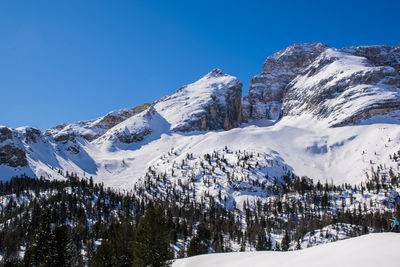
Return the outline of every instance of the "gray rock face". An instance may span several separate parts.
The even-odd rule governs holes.
[[[172,131],[175,132],[183,132],[213,130],[223,129],[228,130],[237,127],[242,122],[241,111],[241,93],[242,83],[235,77],[225,74],[220,69],[215,69],[197,81],[181,88],[174,94],[164,97],[158,100],[146,110],[116,125],[99,138],[94,141],[94,143],[114,142],[125,143],[130,143],[143,141],[145,137],[151,134],[158,135]]]
[[[296,44],[277,53],[266,59],[263,68],[263,72],[252,79],[249,94],[243,98],[243,115],[246,120],[253,119],[261,119],[265,118],[275,120],[284,116],[298,116],[306,113],[310,113],[319,118],[330,119],[330,126],[339,126],[351,123],[357,123],[372,116],[399,110],[400,102],[399,94],[400,82],[400,47],[380,46],[354,47],[339,49],[333,49],[321,44]]]
[[[0,147],[0,164],[9,165],[7,166],[14,167],[23,167],[28,165],[28,160],[27,162],[26,154],[23,150],[18,147],[11,144],[10,144]]]
[[[382,45],[378,46],[364,46],[344,48],[340,51],[346,52],[352,54],[356,56],[364,57],[368,60],[371,65],[378,66],[389,66],[395,68],[399,73],[400,69],[400,46],[394,47],[386,46]]]
[[[118,140],[119,142],[128,144],[130,143],[143,141],[142,140],[153,131],[151,126],[156,112],[152,106],[151,107],[139,114],[134,116],[131,118],[119,124],[104,135],[104,138],[101,137],[100,139],[108,138],[108,140],[112,140],[114,141]]]
[[[36,143],[38,139],[41,135],[41,131],[35,128],[31,127],[25,127],[23,133],[25,135],[25,139],[26,143]]]
[[[12,139],[12,132],[9,128],[2,126],[0,126],[0,142],[4,142],[5,140]]]
[[[267,58],[264,64],[262,73],[253,77],[251,81],[249,93],[244,97],[243,104],[243,116],[245,120],[254,119],[261,119],[265,118],[275,120],[279,117],[281,105],[285,87],[309,64],[325,50],[327,46],[320,43],[313,43],[311,44],[295,44],[287,48],[282,50]]]
[[[3,126],[0,126],[0,163],[12,167],[22,167],[28,164],[25,151],[17,145],[14,141],[14,135],[17,139],[18,134],[13,132],[13,130]],[[36,139],[36,135],[30,131],[31,136],[26,138]],[[33,128],[29,128],[29,130],[33,130],[39,131]]]
[[[192,131],[216,130],[221,129],[228,130],[237,127],[242,121],[241,91],[242,87],[242,83],[235,77],[226,74],[218,69],[214,69],[199,80],[180,89],[176,93],[158,100],[154,106],[155,110],[170,124],[170,130],[175,131],[187,132]]]
[[[308,113],[322,119],[328,119],[331,127],[357,123],[375,115],[385,114],[400,109],[400,76],[398,71],[390,65],[396,66],[400,62],[392,62],[396,55],[385,53],[388,57],[372,57],[368,58],[355,55],[363,54],[367,49],[363,48],[357,54],[358,48],[340,50],[328,49],[317,58],[296,77],[286,88],[282,103],[281,116],[296,116]],[[381,65],[386,62],[391,64]]]
[[[81,121],[67,125],[65,124],[59,125],[46,131],[46,135],[53,137],[56,142],[61,142],[65,143],[67,141],[75,142],[76,137],[80,137],[85,139],[88,141],[92,141],[97,138],[98,138],[104,134],[110,129],[118,124],[135,115],[138,114],[148,108],[152,104],[146,103],[142,105],[132,108],[119,110],[111,112],[104,116],[94,120]]]

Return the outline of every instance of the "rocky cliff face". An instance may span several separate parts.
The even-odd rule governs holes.
[[[148,135],[152,133],[159,134],[171,132],[183,132],[213,130],[223,129],[228,130],[236,127],[242,122],[241,113],[241,90],[242,84],[237,78],[223,73],[220,69],[215,69],[197,81],[181,88],[174,94],[161,98],[144,111],[116,125],[105,133],[105,134],[94,141],[94,143],[103,143],[107,141],[126,143],[140,142]]]
[[[93,141],[94,139],[98,138],[104,134],[110,129],[116,125],[133,116],[140,113],[150,106],[149,102],[142,105],[132,108],[127,109],[123,109],[111,112],[104,116],[96,119],[95,120],[81,121],[67,125],[66,124],[62,124],[48,130],[44,133],[48,136],[52,136],[56,142],[64,142],[68,140],[74,143],[77,136],[85,139],[89,141]]]
[[[398,55],[398,51],[392,50],[393,54],[388,54],[384,57],[378,56],[376,47],[371,51],[375,51],[372,56],[365,47],[339,50],[335,49],[327,49],[309,65],[286,87],[282,103],[281,116],[296,116],[308,113],[322,119],[328,119],[330,127],[358,123],[373,116],[400,110],[400,75],[398,70],[392,66],[398,66],[399,62],[391,61]],[[360,56],[370,54],[368,57]],[[386,51],[385,46],[381,50]]]
[[[226,74],[218,69],[214,69],[199,80],[193,83],[183,87],[173,94],[157,101],[154,107],[157,112],[170,124],[170,130],[186,132],[200,130],[212,130],[223,129],[228,130],[236,127],[242,122],[241,111],[241,95],[242,83],[236,78]]]
[[[94,141],[94,143],[103,143],[107,141],[115,142],[126,143],[140,142],[148,135],[153,132],[152,126],[153,118],[154,120],[155,111],[153,106],[150,106],[149,108],[142,112],[120,123],[113,127],[109,130],[103,135]]]
[[[380,46],[362,47],[355,47],[336,49],[317,43],[319,44],[297,44],[283,50],[268,58],[264,64],[262,74],[256,76],[252,79],[249,94],[244,98],[243,109],[243,115],[245,119],[261,119],[265,118],[275,120],[284,116],[297,116],[308,113],[322,119],[328,119],[331,126],[339,126],[351,123],[357,123],[372,116],[396,111],[400,109],[399,87],[400,51],[399,47]]]
[[[309,64],[325,50],[328,46],[319,43],[313,44],[295,44],[278,52],[267,58],[264,64],[262,73],[253,77],[251,81],[249,93],[244,97],[243,104],[243,116],[245,120],[254,119],[268,119],[275,120],[279,117],[284,91],[287,85]]]
[[[20,134],[16,131],[0,125],[0,165],[6,165],[12,167],[25,167],[28,163],[25,151],[21,146],[19,141]],[[36,142],[37,135],[40,131],[31,127],[25,127],[20,130],[26,133],[25,140],[27,143]]]
[[[207,138],[202,144],[209,144],[208,135],[233,136],[227,142],[235,142],[243,139],[242,145],[246,146],[247,135],[255,130],[252,125],[226,133],[217,131],[203,135],[204,131],[227,130],[237,127],[244,121],[265,119],[274,120],[284,117],[299,117],[308,115],[297,120],[301,124],[311,117],[324,120],[332,127],[359,123],[369,118],[390,118],[392,125],[400,122],[400,48],[387,46],[355,47],[336,49],[318,43],[316,44],[295,44],[267,58],[264,64],[262,73],[253,77],[249,93],[242,102],[241,95],[242,83],[236,78],[215,69],[197,81],[181,88],[174,93],[151,104],[145,104],[136,108],[114,111],[98,119],[57,126],[42,133],[37,129],[30,127],[23,127],[12,129],[0,126],[0,178],[26,173],[38,176],[57,177],[57,170],[66,169],[102,176],[113,175],[133,167],[144,158],[143,162],[150,162],[159,156],[159,149],[169,149],[185,139]],[[321,151],[327,154],[329,149],[324,140],[308,144],[305,150],[296,152]],[[352,136],[333,142],[332,146],[352,140]],[[276,124],[278,128],[286,123],[289,125],[291,121],[284,120]],[[256,139],[251,139],[250,145],[260,145]],[[268,132],[268,127],[259,127],[255,131],[261,130]],[[132,174],[128,170],[125,176],[129,178]],[[144,164],[136,168],[147,169]],[[203,131],[191,134],[187,133],[193,131]],[[320,142],[325,149],[319,149]],[[277,152],[281,147],[273,147]],[[217,141],[213,146],[221,145]],[[283,143],[289,140],[281,139]]]

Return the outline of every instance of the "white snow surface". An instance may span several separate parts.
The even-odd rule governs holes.
[[[260,120],[253,121],[231,130],[178,132],[173,130],[182,127],[204,111],[204,106],[211,101],[224,103],[227,90],[241,81],[216,69],[197,81],[182,88],[172,95],[164,97],[142,112],[126,119],[105,132],[92,132],[93,135],[103,134],[91,142],[79,135],[56,143],[53,138],[64,133],[68,137],[68,129],[80,133],[86,129],[95,130],[90,126],[99,125],[101,118],[90,123],[85,121],[82,129],[78,127],[80,123],[69,127],[62,126],[57,130],[52,129],[43,135],[38,136],[36,143],[27,140],[24,134],[28,128],[18,128],[13,130],[13,137],[2,141],[1,145],[11,144],[23,149],[27,153],[28,167],[15,168],[0,164],[0,179],[7,180],[16,175],[26,174],[30,176],[53,178],[61,178],[58,170],[73,172],[83,177],[93,177],[96,182],[103,182],[108,186],[130,190],[143,177],[148,169],[159,162],[160,157],[173,149],[177,154],[177,163],[189,153],[195,158],[199,158],[208,153],[228,147],[232,151],[243,150],[264,155],[269,153],[274,160],[280,161],[280,166],[285,166],[299,176],[307,176],[316,180],[332,182],[337,184],[345,182],[355,184],[365,181],[367,173],[381,164],[399,171],[399,163],[389,160],[389,156],[398,151],[400,142],[399,112],[395,111],[386,115],[377,115],[359,124],[333,128],[328,127],[332,124],[332,116],[320,119],[308,112],[296,112],[277,121]],[[294,81],[301,94],[308,94],[313,84],[332,76],[338,81],[355,73],[382,70],[394,71],[392,68],[368,66],[363,58],[349,55],[332,49],[327,49],[322,57],[337,58],[332,64],[328,64],[324,70],[313,75],[314,81],[310,81],[300,75]],[[384,91],[382,85],[364,89],[359,86],[349,90],[360,93],[363,97],[346,99],[346,90],[340,97],[325,101],[330,107],[341,106],[341,111],[334,110],[333,114],[346,116],[357,111],[358,107],[365,106],[373,102],[392,98],[396,99],[399,93],[392,90]],[[270,178],[278,174],[277,170],[265,169]],[[126,109],[109,114],[125,116]],[[171,168],[172,163],[159,166],[158,170]],[[120,142],[121,138],[133,138],[135,142]],[[340,100],[345,103],[339,105]]]
[[[271,251],[223,253],[203,255],[177,260],[173,263],[172,267],[218,267],[241,267],[245,266],[260,267],[269,266],[286,267],[314,267],[318,267],[322,266],[329,267],[352,267],[356,266],[369,267],[383,266],[388,267],[395,267],[399,266],[400,258],[398,251],[398,244],[400,244],[400,234],[394,233],[382,233],[378,234],[371,234],[349,239],[326,244],[301,250],[285,252],[275,252]]]
[[[390,85],[389,80],[398,77],[398,73],[394,68],[387,66],[372,66],[365,57],[355,56],[336,49],[328,48],[322,54],[288,85],[289,89],[290,99],[284,100],[284,105],[290,106],[289,115],[296,115],[308,113],[312,113],[318,116],[330,119],[330,125],[334,125],[342,122],[354,115],[370,108],[378,107],[378,104],[391,102],[398,103],[400,99],[400,90],[394,85]],[[306,102],[314,102],[317,98],[321,98],[317,109],[310,110],[310,105]],[[373,82],[366,78],[374,77],[381,80]],[[324,66],[315,73],[312,73],[321,66]],[[332,93],[334,97],[325,97],[331,95]]]
[[[306,176],[318,180],[339,183],[358,183],[365,180],[372,167],[376,168],[377,164],[386,164],[390,167],[389,155],[398,151],[400,142],[400,128],[398,124],[371,120],[364,124],[332,128],[328,127],[329,121],[316,119],[310,115],[295,117],[286,117],[275,123],[259,121],[253,123],[249,123],[238,128],[227,131],[196,132],[184,133],[164,131],[162,126],[148,135],[140,142],[116,145],[112,142],[96,143],[90,143],[78,137],[76,143],[58,144],[39,139],[37,143],[28,143],[13,137],[13,142],[18,143],[28,151],[29,170],[14,168],[2,165],[1,169],[2,179],[9,179],[11,174],[15,175],[32,172],[38,176],[43,175],[50,178],[55,178],[59,176],[57,170],[61,168],[65,171],[75,172],[80,176],[92,176],[98,182],[104,182],[106,185],[126,189],[132,188],[137,181],[143,177],[148,168],[156,163],[160,156],[165,154],[173,148],[179,154],[183,156],[192,152],[194,157],[201,157],[205,154],[221,149],[226,146],[230,149],[273,154],[283,165],[287,165],[292,168],[294,173],[301,176]],[[73,154],[64,149],[70,145],[78,145],[81,153]],[[393,165],[394,170],[399,170],[399,165]]]
[[[178,129],[185,125],[186,123],[204,112],[204,106],[214,99],[220,104],[225,105],[225,100],[226,90],[241,83],[236,77],[225,74],[220,69],[215,69],[197,81],[193,83],[183,87],[173,94],[160,99],[154,106],[155,110],[170,124],[170,130]]]

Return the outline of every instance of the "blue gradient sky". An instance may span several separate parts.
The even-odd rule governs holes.
[[[99,117],[112,110],[134,106],[153,101],[163,96],[174,92],[182,86],[195,81],[212,69],[217,67],[232,75],[237,76],[244,84],[243,90],[247,93],[250,78],[261,72],[262,64],[267,56],[294,43],[303,42],[320,42],[339,48],[347,46],[380,44],[397,45],[400,41],[400,1],[181,1],[16,1],[0,1],[0,124],[12,127],[28,125],[44,129],[60,124]]]

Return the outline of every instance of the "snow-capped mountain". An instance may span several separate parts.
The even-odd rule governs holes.
[[[140,106],[128,109],[123,109],[111,112],[106,115],[101,117],[94,120],[85,121],[81,121],[74,123],[68,125],[62,124],[50,129],[46,130],[45,134],[53,137],[55,141],[73,140],[77,136],[81,137],[89,141],[91,141],[103,135],[108,130],[118,124],[135,115],[140,113],[150,106],[149,102]]]
[[[215,69],[196,82],[183,87],[173,94],[160,99],[153,104],[144,112],[132,117],[113,127],[94,143],[102,143],[108,140],[129,143],[142,141],[145,136],[153,132],[161,133],[198,131],[223,129],[227,130],[238,127],[241,122],[241,93],[242,83],[236,78],[226,74],[219,69]]]
[[[337,126],[357,123],[372,116],[380,114],[386,114],[399,110],[400,100],[400,77],[399,73],[400,63],[400,48],[384,46],[354,47],[339,49],[331,48],[317,42],[316,44],[295,44],[267,58],[263,66],[263,72],[252,79],[249,94],[244,97],[243,108],[243,115],[246,120],[266,118],[275,120],[279,117],[290,116],[297,116],[309,113],[319,118],[328,118],[330,126]],[[398,118],[399,113],[395,112],[392,115]]]
[[[287,48],[282,50],[267,58],[263,65],[262,73],[253,77],[251,81],[249,93],[244,97],[243,104],[243,113],[244,119],[261,119],[265,118],[275,120],[279,118],[281,106],[285,88],[296,76],[302,72],[304,68],[325,50],[328,46],[319,43],[313,44],[295,44]]]
[[[365,57],[358,56],[345,52],[329,48],[327,49],[310,64],[294,79],[287,85],[282,102],[281,116],[293,116],[310,113],[320,118],[328,118],[330,126],[338,126],[358,123],[361,121],[374,115],[385,114],[390,115],[394,111],[393,115],[398,116],[398,111],[400,108],[400,74],[395,68],[387,65],[373,64]],[[400,56],[400,49],[396,53]]]
[[[381,163],[398,170],[398,163],[390,160],[387,155],[398,152],[400,141],[400,94],[400,51],[398,47],[377,46],[334,49],[322,44],[296,44],[268,57],[263,67],[263,72],[252,79],[249,94],[241,99],[241,81],[216,69],[200,79],[153,103],[134,108],[112,112],[95,120],[57,126],[43,132],[31,127],[11,129],[4,126],[0,127],[0,177],[4,180],[16,175],[42,176],[50,178],[61,177],[59,170],[74,172],[86,177],[92,176],[95,180],[111,186],[127,189],[141,182],[149,169],[165,172],[175,171],[171,178],[188,175],[182,160],[196,165],[191,166],[192,174],[200,179],[205,175],[204,168],[198,166],[205,154],[219,153],[226,158],[225,171],[218,165],[221,176],[226,178],[226,173],[240,167],[243,175],[259,179],[266,176],[281,178],[289,170],[296,174],[337,183],[346,182],[357,183],[365,179],[365,174]],[[229,161],[228,149],[244,157],[246,153],[253,155],[261,166],[240,166],[244,162]],[[211,162],[207,168],[217,167],[216,162]]]

